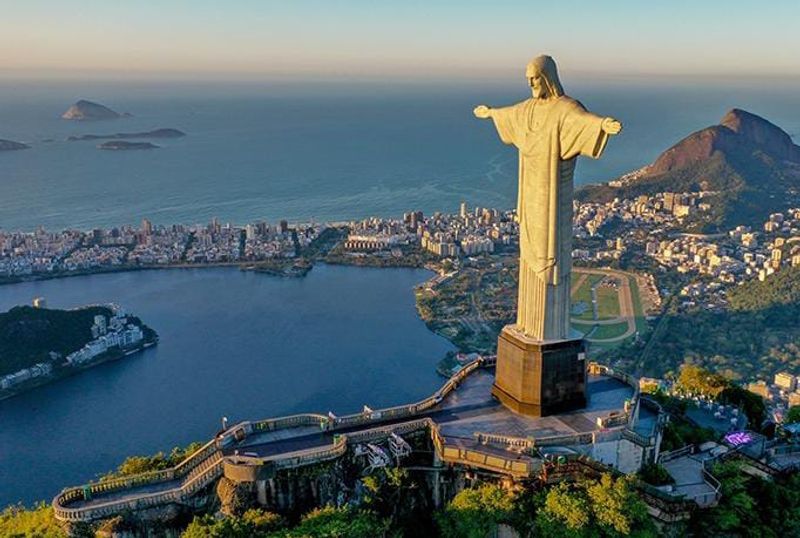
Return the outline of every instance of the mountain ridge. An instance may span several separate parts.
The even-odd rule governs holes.
[[[776,125],[757,115],[735,107],[725,114],[719,124],[706,127],[690,134],[663,152],[649,165],[607,184],[587,186],[575,193],[579,200],[604,202],[616,198],[627,198],[664,192],[680,192],[703,191],[710,192],[711,211],[688,218],[684,226],[690,231],[717,231],[741,224],[759,224],[771,213],[783,210],[800,201],[800,146],[795,145],[788,134]]]

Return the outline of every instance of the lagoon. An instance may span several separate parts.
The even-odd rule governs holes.
[[[428,330],[415,311],[413,287],[432,275],[426,270],[354,268],[319,264],[304,278],[284,279],[228,268],[174,269],[93,275],[0,286],[0,309],[6,310],[17,304],[29,304],[34,296],[45,296],[51,308],[68,308],[96,302],[118,302],[160,333],[159,346],[0,402],[0,505],[51,499],[62,487],[82,484],[115,467],[128,455],[145,455],[213,437],[225,416],[232,422],[312,411],[342,414],[357,411],[365,404],[372,407],[396,404],[427,396],[441,384],[434,365],[453,345]]]

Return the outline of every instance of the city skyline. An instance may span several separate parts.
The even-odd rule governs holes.
[[[799,77],[800,69],[791,55],[800,43],[791,25],[800,16],[800,6],[784,0],[765,7],[742,1],[728,2],[724,11],[713,5],[699,5],[685,1],[644,8],[629,0],[602,6],[583,1],[571,9],[548,4],[536,5],[515,1],[458,3],[458,10],[451,2],[389,4],[355,1],[333,2],[304,1],[288,3],[239,1],[223,5],[206,2],[111,4],[89,0],[67,5],[41,0],[6,8],[0,27],[0,46],[14,52],[0,59],[0,76],[78,77],[83,76],[232,79],[269,78],[338,78],[406,80],[442,80],[450,77],[485,78],[514,75],[529,58],[544,51],[556,57],[566,73],[573,76],[636,75],[677,75],[693,77]]]

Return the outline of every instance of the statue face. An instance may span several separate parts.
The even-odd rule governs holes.
[[[532,93],[533,98],[541,99],[545,99],[548,97],[547,86],[540,72],[530,72],[526,74]]]

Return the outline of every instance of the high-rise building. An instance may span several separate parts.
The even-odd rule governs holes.
[[[143,233],[147,236],[152,235],[153,227],[152,222],[147,219],[143,219],[142,222],[141,229]]]
[[[774,377],[774,384],[782,389],[790,392],[795,390],[797,387],[797,378],[793,375],[787,372],[778,372]]]
[[[468,212],[467,203],[462,201],[460,205],[460,209],[459,214],[462,219],[467,217]]]
[[[675,204],[675,193],[665,192],[664,195],[664,207],[665,211],[672,212]]]
[[[413,230],[416,231],[418,227],[424,220],[422,211],[414,211],[409,214],[407,222],[408,226]]]

